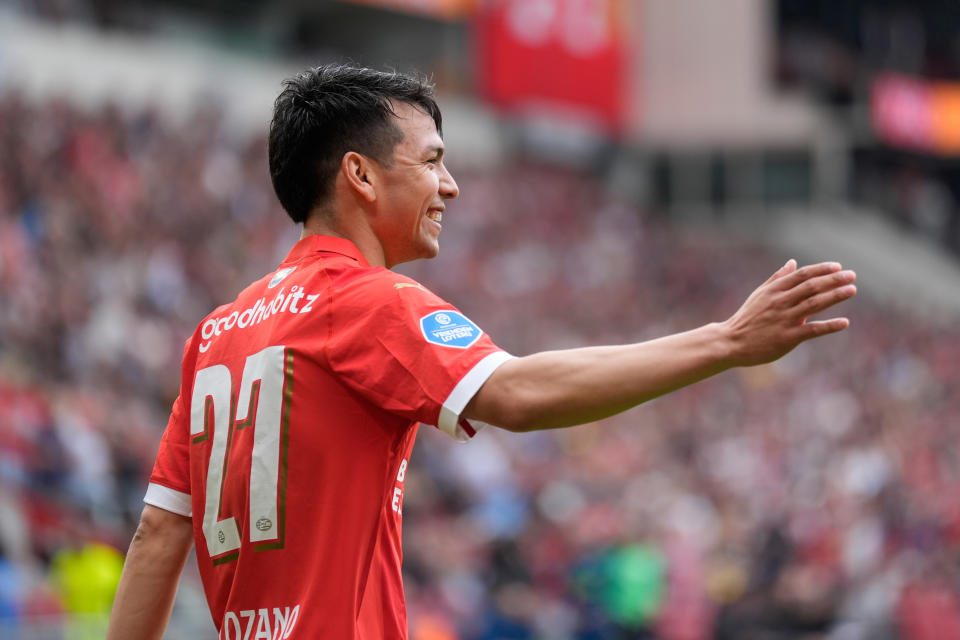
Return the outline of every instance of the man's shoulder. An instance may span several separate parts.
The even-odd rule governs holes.
[[[408,303],[427,300],[434,301],[438,299],[436,295],[421,283],[405,275],[380,267],[361,267],[342,274],[332,274],[331,281],[334,303],[341,305],[387,305],[395,303]]]
[[[198,325],[198,329],[211,319],[219,317],[244,304],[247,300],[259,297],[266,288],[265,283],[274,276],[276,272],[271,272],[252,282],[239,292],[234,299],[218,306],[214,308],[204,316]]]

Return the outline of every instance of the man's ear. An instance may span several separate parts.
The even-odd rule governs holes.
[[[350,187],[362,198],[373,203],[376,199],[376,191],[373,184],[372,165],[371,160],[356,152],[345,153],[341,162],[340,170]]]

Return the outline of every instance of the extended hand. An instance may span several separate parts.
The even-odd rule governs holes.
[[[599,420],[731,368],[774,361],[808,339],[840,331],[850,325],[846,317],[810,322],[806,319],[856,294],[854,273],[833,262],[798,268],[792,259],[752,293],[730,320],[639,343],[542,352],[508,361],[494,371],[464,409],[462,416],[518,431],[565,427]]]
[[[834,262],[828,262],[797,268],[796,262],[791,259],[751,294],[736,313],[723,324],[732,344],[732,365],[745,366],[766,363],[780,358],[803,341],[841,331],[849,326],[849,320],[843,317],[807,322],[808,318],[856,295],[855,273]]]

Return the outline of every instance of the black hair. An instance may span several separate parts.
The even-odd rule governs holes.
[[[284,89],[275,101],[269,136],[269,168],[274,189],[281,204],[295,222],[303,224],[313,209],[331,196],[336,173],[345,153],[353,151],[367,156],[386,166],[391,166],[394,148],[403,138],[403,133],[391,119],[395,115],[392,102],[405,102],[421,109],[434,120],[438,133],[442,134],[440,110],[434,98],[433,85],[423,77],[339,64],[328,64],[309,69],[284,81]]]

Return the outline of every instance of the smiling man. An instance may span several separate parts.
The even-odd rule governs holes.
[[[212,617],[222,639],[403,639],[407,628],[401,576],[401,522],[405,473],[419,423],[431,425],[462,441],[475,436],[474,419],[514,431],[572,426],[603,418],[732,367],[770,362],[808,339],[846,329],[843,317],[809,323],[806,319],[854,295],[854,274],[831,262],[800,268],[791,260],[759,287],[730,319],[650,342],[549,352],[516,358],[499,349],[471,319],[414,281],[389,270],[398,263],[437,256],[446,202],[458,196],[458,186],[444,164],[441,116],[428,83],[406,75],[335,65],[313,68],[289,80],[276,102],[270,134],[270,171],[279,201],[304,233],[281,264],[203,320],[185,347],[180,391],[163,438],[117,594],[108,638],[161,638],[182,568],[193,542]]]

